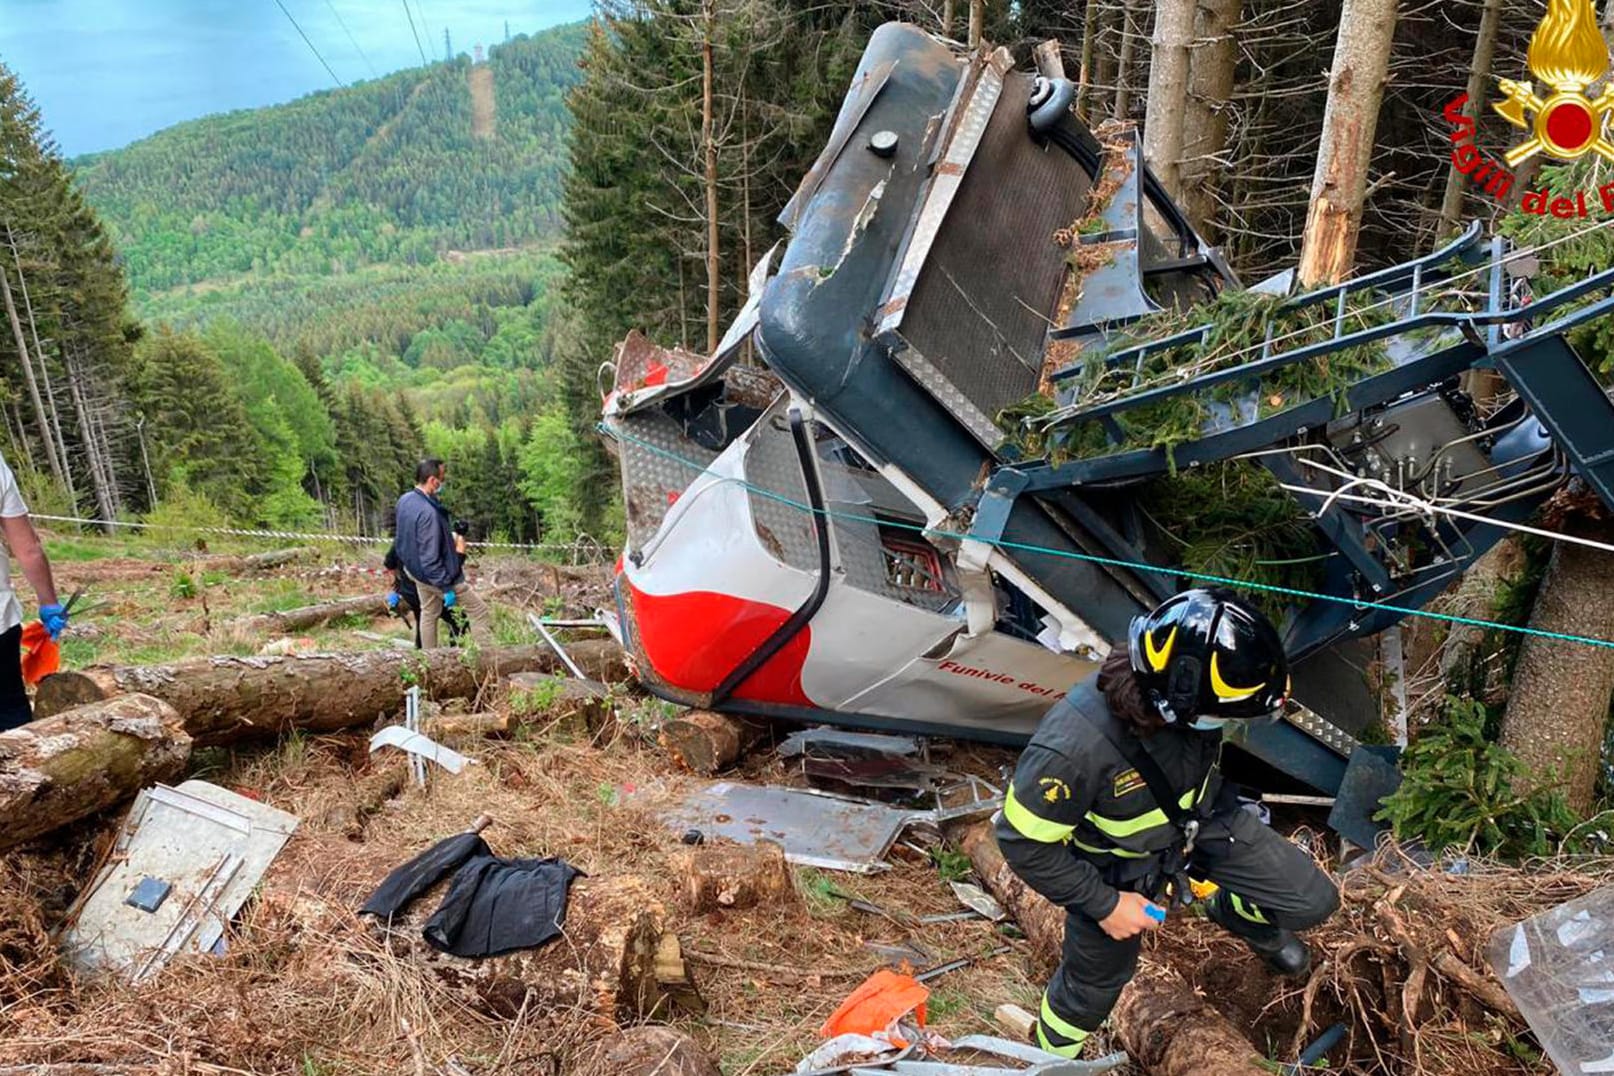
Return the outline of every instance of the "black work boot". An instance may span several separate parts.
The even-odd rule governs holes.
[[[1311,953],[1308,944],[1292,931],[1257,922],[1235,910],[1232,893],[1222,888],[1205,905],[1208,918],[1242,939],[1274,972],[1287,977],[1303,977],[1310,971]],[[1253,905],[1245,904],[1245,908],[1260,913]]]

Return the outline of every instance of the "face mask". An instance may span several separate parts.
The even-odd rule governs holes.
[[[1218,731],[1222,729],[1229,723],[1230,719],[1210,717],[1199,717],[1189,724],[1189,728],[1200,731]]]

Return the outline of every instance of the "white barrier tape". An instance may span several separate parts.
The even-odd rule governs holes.
[[[159,530],[186,533],[310,541],[324,541],[363,545],[386,545],[392,542],[391,537],[335,534],[327,532],[300,532],[259,529],[193,526],[125,521],[111,521],[42,514],[33,514],[31,518],[42,521],[64,523],[95,527],[117,527],[146,530]],[[575,554],[586,552],[597,559],[605,557],[604,548],[590,538],[572,543],[521,543],[474,541],[466,543],[471,548],[569,551]]]

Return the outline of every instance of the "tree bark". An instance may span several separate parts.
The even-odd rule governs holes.
[[[1501,14],[1501,0],[1484,0],[1466,87],[1467,100],[1462,114],[1477,120],[1489,82]],[[1446,173],[1437,234],[1437,243],[1457,231],[1461,223],[1466,191],[1466,175],[1451,167]]]
[[[1196,0],[1158,0],[1154,6],[1154,21],[1143,137],[1145,158],[1171,197],[1180,201],[1182,193],[1181,166],[1184,154],[1185,122],[1189,80],[1190,48],[1193,42]]]
[[[1241,14],[1241,0],[1204,0],[1197,10],[1186,103],[1180,179],[1183,206],[1195,228],[1210,242],[1216,242],[1219,183],[1229,168],[1222,156],[1226,150],[1229,125],[1229,103],[1236,87],[1238,44],[1234,33]]]
[[[1396,22],[1397,0],[1344,0],[1330,78],[1329,88],[1298,272],[1301,284],[1306,287],[1339,282],[1347,276],[1353,266],[1377,124]]]
[[[1131,110],[1131,96],[1130,79],[1136,45],[1137,28],[1135,24],[1133,7],[1137,0],[1120,0],[1119,12],[1120,38],[1114,76],[1113,119],[1126,120]]]
[[[36,712],[53,716],[73,706],[135,692],[156,696],[177,710],[185,728],[200,746],[279,736],[293,729],[325,733],[369,723],[402,710],[407,688],[417,682],[430,698],[472,697],[501,678],[516,671],[559,671],[560,663],[548,646],[528,645],[480,650],[386,651],[278,657],[211,657],[149,667],[96,666],[46,677],[37,688]],[[612,641],[574,643],[568,651],[581,667],[602,679],[618,679],[625,673],[621,651]]]
[[[1530,771],[1523,779],[1528,789],[1557,771],[1556,782],[1571,807],[1584,814],[1591,809],[1601,762],[1604,728],[1614,690],[1614,649],[1564,642],[1531,635],[1521,644],[1502,725],[1501,745],[1515,753]],[[1603,551],[1561,542],[1554,549],[1531,614],[1530,627],[1541,631],[1573,633],[1598,638],[1614,638],[1614,558]]]
[[[1065,79],[1066,73],[1060,43],[1057,39],[1050,38],[1039,42],[1034,48],[1033,52],[1035,64],[1039,74],[1048,79]]]
[[[759,724],[731,716],[703,710],[690,710],[681,716],[664,723],[660,735],[661,743],[677,763],[696,774],[710,776],[731,765],[762,738],[766,730]]]
[[[1144,958],[1137,975],[1123,991],[1111,1020],[1129,1054],[1152,1076],[1200,1076],[1208,1072],[1223,1076],[1267,1076],[1271,1071],[1250,1042],[1173,970]],[[1065,913],[1026,886],[1004,860],[989,823],[975,823],[957,834],[960,846],[988,890],[1010,912],[1030,942],[1037,962],[1049,971],[1057,963],[1062,944]]]
[[[0,733],[0,830],[0,852],[109,807],[156,781],[170,781],[181,775],[193,745],[173,707],[149,695],[133,694],[86,706]]]
[[[310,629],[347,616],[380,617],[388,612],[384,595],[377,593],[327,602],[285,611],[260,614],[234,619],[223,625],[225,633],[231,637],[241,639],[263,634],[281,634]]]
[[[970,0],[967,44],[972,49],[978,49],[982,45],[984,33],[985,0]]]
[[[699,915],[774,903],[793,893],[791,877],[782,846],[767,840],[754,845],[720,844],[697,847],[683,854],[680,866],[690,912]]]
[[[714,117],[714,38],[716,30],[716,0],[702,0],[702,136],[707,236],[707,308],[706,315],[707,335],[706,354],[714,354],[721,339],[719,329],[720,299],[720,268],[717,151]]]
[[[1095,77],[1094,65],[1095,59],[1095,41],[1098,31],[1098,0],[1084,0],[1081,49],[1077,93],[1075,105],[1077,113],[1084,123],[1089,123],[1090,111],[1089,103],[1092,85]]]
[[[448,884],[444,881],[419,899],[389,926],[381,926],[390,948],[433,972],[444,984],[461,991],[474,1006],[508,1019],[518,1013],[569,1012],[594,1016],[623,1025],[656,1015],[666,1015],[671,1003],[657,975],[668,976],[674,964],[688,977],[679,949],[669,953],[665,910],[647,880],[629,875],[578,878],[571,886],[562,936],[546,946],[479,959],[459,958],[430,947],[422,937],[422,926],[438,906]]]
[[[955,18],[955,0],[943,0],[941,20],[941,36],[951,38],[953,31],[953,26]]]

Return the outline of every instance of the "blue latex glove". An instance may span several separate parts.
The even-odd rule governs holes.
[[[443,595],[443,605],[445,609],[453,608],[456,604],[457,600],[456,593],[452,590],[446,590]]]
[[[395,591],[389,591],[386,595],[385,599],[388,609],[392,611],[396,611],[400,603],[400,595]]]
[[[1157,922],[1164,923],[1167,917],[1166,909],[1150,903],[1145,908],[1145,912],[1149,917]]]
[[[42,606],[39,611],[39,618],[53,641],[59,640],[61,634],[68,625],[69,618],[66,610],[62,605],[53,603]]]

